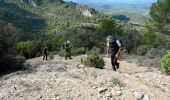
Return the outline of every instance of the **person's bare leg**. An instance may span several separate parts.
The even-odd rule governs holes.
[[[65,60],[67,60],[67,53],[65,53]]]
[[[69,59],[73,59],[71,57],[71,53],[69,51]]]
[[[107,47],[107,52],[106,56],[109,57],[109,47]]]

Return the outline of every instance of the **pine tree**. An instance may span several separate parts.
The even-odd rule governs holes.
[[[152,25],[156,28],[156,31],[158,31],[168,34],[170,34],[170,0],[158,0],[157,3],[153,3],[150,9],[150,12],[149,13],[151,17],[152,21],[151,20]]]

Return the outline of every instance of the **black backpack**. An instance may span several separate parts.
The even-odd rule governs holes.
[[[111,48],[115,48],[119,47],[116,41],[118,40],[120,43],[122,47],[122,43],[121,40],[115,39],[110,43],[109,44]]]

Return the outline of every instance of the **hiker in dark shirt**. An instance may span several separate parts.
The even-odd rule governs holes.
[[[109,42],[109,46],[111,49],[111,62],[113,70],[116,71],[116,69],[120,69],[119,68],[119,63],[117,61],[119,57],[121,45],[120,41],[115,38],[112,37]],[[116,67],[117,65],[117,68]]]
[[[43,51],[42,49],[43,56],[43,60],[47,60],[48,53],[48,49],[47,46],[44,46]]]

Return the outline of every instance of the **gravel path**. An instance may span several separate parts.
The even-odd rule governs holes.
[[[128,63],[125,59],[120,62],[120,69],[115,73],[111,68],[110,62],[110,58],[104,58],[105,62],[105,69],[97,69],[89,67],[86,67],[80,63],[82,58],[86,58],[86,55],[76,56],[78,57],[73,57],[73,60],[69,60],[65,61],[63,57],[56,55],[53,60],[46,61],[42,61],[42,58],[37,58],[31,59],[26,62],[32,66],[32,71],[28,72],[17,72],[3,76],[0,80],[0,100],[138,100],[170,100],[170,77],[163,75],[157,70],[153,68],[150,68],[139,66],[133,63]]]

